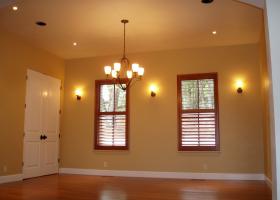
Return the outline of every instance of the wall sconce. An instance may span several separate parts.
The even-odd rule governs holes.
[[[77,98],[77,100],[81,100],[82,96],[83,93],[81,89],[76,89],[75,92],[75,94]]]
[[[243,93],[244,83],[242,80],[237,80],[236,83],[236,90],[238,94],[239,94]]]
[[[156,85],[150,85],[150,87],[151,97],[155,97],[158,89]]]

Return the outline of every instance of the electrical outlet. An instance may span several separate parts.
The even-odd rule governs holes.
[[[108,164],[105,160],[103,163],[104,168],[107,168],[108,166]]]
[[[3,167],[3,171],[5,174],[8,170],[7,166],[5,164]]]

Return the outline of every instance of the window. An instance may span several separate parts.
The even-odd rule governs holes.
[[[96,80],[96,93],[95,124],[95,149],[106,150],[124,150],[128,149],[128,124],[129,120],[128,111],[128,96],[129,88],[125,91],[118,87],[119,86],[110,80],[102,80],[104,81]],[[125,82],[123,79],[123,85]]]
[[[178,100],[178,124],[179,136],[178,147],[179,151],[219,151],[219,128],[218,105],[218,82],[216,73],[210,73],[208,74],[202,74],[180,75],[177,76]]]

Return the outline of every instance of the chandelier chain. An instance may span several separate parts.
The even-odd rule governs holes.
[[[126,57],[125,52],[126,54],[126,23],[124,23],[124,42],[123,55],[124,59]]]

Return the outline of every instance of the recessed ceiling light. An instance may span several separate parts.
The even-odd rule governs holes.
[[[215,35],[217,34],[217,31],[213,30],[215,31],[212,31],[212,34]]]
[[[207,4],[211,3],[215,0],[201,0],[202,3]]]
[[[73,46],[77,46],[77,42],[73,42]]]
[[[13,11],[17,11],[18,9],[18,7],[16,6],[14,6],[12,7]]]
[[[41,26],[46,26],[47,24],[47,23],[42,21],[38,21],[37,20],[36,25]]]

